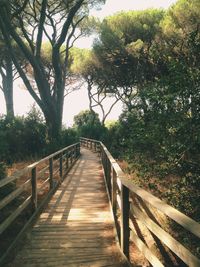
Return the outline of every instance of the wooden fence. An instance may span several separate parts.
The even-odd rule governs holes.
[[[69,146],[50,155],[46,157],[41,160],[30,165],[11,176],[0,180],[0,189],[2,193],[4,191],[2,190],[12,183],[17,184],[17,186],[14,186],[12,192],[0,199],[0,210],[1,214],[0,219],[0,238],[4,232],[12,227],[15,222],[15,219],[25,211],[28,209],[29,211],[30,216],[23,227],[10,245],[6,252],[0,256],[0,267],[5,260],[8,256],[10,252],[16,245],[18,241],[22,236],[33,221],[36,216],[40,213],[43,207],[48,201],[59,185],[63,180],[65,176],[75,162],[78,158],[80,154],[80,143],[79,143]],[[2,214],[6,215],[4,211],[11,204],[20,198],[21,202],[6,218],[3,218]]]
[[[193,235],[191,236],[199,240],[195,243],[200,245],[200,224],[167,204],[148,192],[137,186],[127,178],[117,163],[102,142],[95,140],[85,138],[81,138],[80,141],[82,146],[100,153],[104,174],[111,203],[121,249],[128,259],[130,250],[131,242],[133,242],[152,266],[160,267],[161,266],[183,266],[200,267],[200,259],[191,253],[190,249],[185,247],[164,229],[164,225],[157,220],[155,214],[160,213],[169,220],[175,222],[185,230]],[[148,233],[152,235],[158,247],[156,250],[150,246],[142,234],[144,231],[144,227]],[[196,251],[200,248],[196,247]],[[159,249],[159,253],[155,252]]]

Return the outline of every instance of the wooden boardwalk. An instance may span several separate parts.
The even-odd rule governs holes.
[[[111,215],[102,172],[102,168],[97,155],[88,150],[82,149],[82,155],[71,170],[65,180],[53,196],[48,205],[39,218],[28,236],[28,238],[23,247],[18,253],[16,257],[9,267],[59,267],[63,266],[70,267],[89,267],[112,266],[120,267],[127,266],[115,241],[113,221]]]

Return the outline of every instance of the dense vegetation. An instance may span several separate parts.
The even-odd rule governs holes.
[[[194,218],[200,221],[198,204],[199,200],[199,179],[200,170],[199,166],[200,152],[200,64],[200,2],[196,0],[180,0],[167,11],[153,9],[142,11],[121,12],[106,18],[96,27],[98,35],[92,50],[77,50],[72,51],[73,60],[71,69],[76,74],[81,75],[87,84],[88,93],[90,97],[90,103],[100,103],[92,97],[91,88],[95,88],[95,95],[112,95],[124,102],[124,109],[119,121],[109,127],[107,138],[103,137],[115,157],[124,159],[129,162],[128,171],[132,173],[136,172],[140,175],[139,184],[151,190],[160,197],[165,198],[170,203]],[[89,109],[94,110],[92,104]]]
[[[200,169],[199,165],[200,155],[200,0],[179,0],[169,10],[153,9],[138,11],[121,12],[106,18],[101,22],[94,19],[88,19],[89,9],[105,2],[96,0],[58,1],[46,0],[40,1],[20,0],[0,1],[0,85],[5,97],[7,114],[0,117],[0,179],[6,178],[8,168],[15,162],[34,161],[63,147],[77,142],[80,136],[102,140],[134,182],[188,215],[200,223]],[[74,125],[70,128],[62,127],[64,97],[84,84],[89,96],[89,110],[82,111],[74,117]],[[19,76],[39,107],[40,111],[34,106],[27,115],[22,117],[14,116],[13,101],[13,84],[15,76]],[[96,33],[97,37],[91,49],[80,49],[72,46],[79,35],[92,32]],[[117,122],[108,123],[106,119],[115,104],[120,101],[124,104],[122,113]],[[192,248],[197,247],[195,254],[199,254],[198,244],[193,245],[194,240],[186,235],[172,223],[169,228],[173,233],[178,232],[184,244]],[[3,198],[15,188],[16,183],[12,183],[0,190],[0,198]],[[110,107],[105,110],[104,101],[110,98]],[[96,107],[101,111],[102,119],[95,113]],[[48,42],[41,42],[45,35]],[[52,27],[50,35],[47,27]]]
[[[88,15],[88,7],[96,5],[96,1],[87,1],[86,5],[80,0],[67,7],[66,14],[72,14],[66,21],[68,28],[63,27],[61,37],[50,39],[49,47],[41,43],[39,34],[35,42],[31,43],[29,37],[25,36],[26,30],[26,25],[20,22],[23,17],[31,20],[33,25],[38,24],[41,28],[40,34],[47,34],[44,27],[49,23],[48,15],[53,12],[55,23],[57,18],[55,13],[63,14],[63,7],[65,1],[54,10],[46,0],[44,5],[39,5],[34,15],[30,14],[31,5],[18,10],[13,4],[10,9],[13,14],[11,21],[4,20],[10,25],[8,33],[5,32],[5,23],[1,20],[0,27],[1,49],[5,50],[4,42],[11,46],[15,47],[15,54],[11,55],[15,67],[20,74],[28,89],[42,110],[45,120],[35,110],[30,112],[27,117],[22,118],[10,116],[0,118],[0,162],[4,161],[8,164],[14,161],[32,157],[38,157],[51,152],[62,146],[73,143],[80,136],[103,140],[116,158],[124,158],[129,164],[127,172],[140,174],[138,182],[160,196],[165,198],[174,205],[199,221],[199,210],[198,205],[200,180],[199,176],[200,138],[200,2],[196,0],[180,0],[167,11],[153,9],[142,11],[121,12],[106,18],[101,22],[93,22],[97,37],[91,50],[71,48],[70,41],[77,26],[85,32],[90,32],[89,23],[82,24],[83,15]],[[74,119],[74,126],[70,129],[61,129],[62,112],[64,95],[64,89],[73,85],[75,81],[80,81],[86,85],[90,102],[90,111],[85,111],[77,115]],[[105,121],[107,114],[104,109],[103,100],[112,95],[115,99],[109,110],[119,101],[123,102],[124,108],[120,118],[117,122],[105,127]],[[97,105],[101,108],[103,116],[102,122],[94,111]],[[10,58],[1,59],[3,69],[10,66]],[[3,2],[2,17],[9,11],[8,7]],[[168,181],[173,182],[171,188],[165,187]],[[22,39],[17,37],[17,32],[23,32]],[[15,45],[9,42],[11,36],[15,39]],[[40,12],[45,16],[38,22]],[[160,191],[159,183],[166,189]],[[4,165],[1,165],[2,173],[5,173]],[[30,48],[26,48],[28,39]],[[19,61],[24,71],[19,67]],[[52,32],[56,32],[55,26]],[[64,39],[68,42],[64,45]]]
[[[0,179],[6,177],[6,166],[11,166],[15,162],[30,160],[34,161],[49,154],[54,152],[59,149],[74,143],[78,141],[77,135],[75,129],[68,129],[64,127],[63,128],[59,139],[50,143],[47,132],[47,127],[41,114],[34,106],[27,115],[23,117],[17,117],[1,116],[0,121]]]

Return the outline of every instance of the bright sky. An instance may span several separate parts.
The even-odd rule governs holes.
[[[102,10],[98,11],[93,11],[91,15],[97,16],[101,18],[123,10],[138,10],[150,8],[167,8],[171,5],[177,1],[175,0],[122,0],[124,1],[118,0],[107,0],[106,4],[103,6]],[[64,105],[63,122],[64,125],[71,126],[73,123],[73,117],[78,114],[82,110],[88,109],[88,103],[87,92],[85,88],[83,88],[71,94],[66,97]],[[25,114],[29,111],[31,106],[34,102],[31,96],[26,90],[19,88],[18,84],[15,84],[14,93],[14,109],[16,115],[21,115]],[[108,118],[108,120],[117,119],[120,114],[122,110],[122,104],[117,104]],[[87,48],[91,46],[92,41],[91,38],[83,38],[77,42],[76,45],[83,48]],[[5,103],[2,91],[0,89],[0,114],[5,114]]]

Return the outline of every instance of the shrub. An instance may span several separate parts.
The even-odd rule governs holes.
[[[0,162],[0,180],[5,178],[7,173],[6,170],[6,166],[4,162]]]
[[[0,117],[0,161],[6,161],[9,165],[14,161],[22,160],[28,158],[35,156],[40,156],[45,153],[46,145],[46,127],[38,111],[33,107],[31,111],[29,112],[27,117],[18,117],[12,118],[4,116]]]

